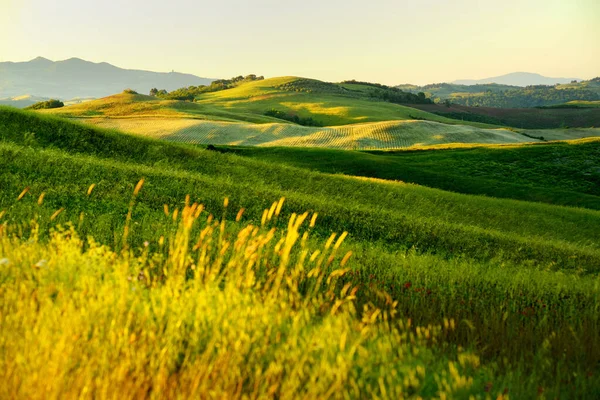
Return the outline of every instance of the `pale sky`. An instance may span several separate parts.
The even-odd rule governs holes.
[[[40,56],[55,60],[77,57],[96,62],[105,61],[123,68],[186,72],[205,77],[222,78],[253,73],[268,76],[296,75],[331,81],[354,79],[390,84],[411,83],[421,84],[466,79],[478,79],[519,71],[534,72],[553,77],[573,77],[587,79],[600,75],[600,0],[263,0],[0,0],[0,61],[24,61]]]

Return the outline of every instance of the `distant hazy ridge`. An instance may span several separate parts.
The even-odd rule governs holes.
[[[174,72],[168,73],[160,73],[147,71],[122,69],[107,63],[95,63],[75,58],[55,62],[39,57],[27,62],[0,62],[0,99],[29,94],[41,97],[50,97],[62,99],[70,99],[80,97],[103,97],[130,88],[143,93],[148,93],[151,88],[155,87],[168,90],[174,90],[181,87],[193,85],[195,86],[208,84],[213,80],[192,75]]]

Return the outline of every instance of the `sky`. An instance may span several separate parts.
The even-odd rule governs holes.
[[[291,75],[334,81],[353,79],[389,84],[446,82],[458,79],[480,79],[518,71],[535,72],[546,76],[588,79],[600,75],[600,0],[287,0],[55,0],[0,0],[0,61],[25,61],[41,56],[53,60],[62,60],[74,57],[96,62],[108,62],[123,68],[168,72],[173,70],[211,78],[224,78],[251,73],[268,77]]]

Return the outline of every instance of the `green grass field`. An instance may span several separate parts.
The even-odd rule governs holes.
[[[0,328],[1,397],[74,397],[85,393],[118,393],[130,397],[151,393],[188,393],[191,397],[207,389],[197,377],[210,376],[215,396],[324,397],[343,388],[354,397],[438,396],[487,398],[508,395],[512,398],[565,397],[592,398],[600,389],[600,283],[600,211],[562,206],[562,190],[597,198],[597,141],[589,140],[581,143],[379,154],[292,149],[277,155],[281,149],[255,149],[260,160],[95,128],[40,114],[0,108],[0,292],[3,299]],[[526,186],[550,173],[562,182],[550,204],[495,198],[490,186],[486,197],[457,193],[385,179],[398,179],[374,174],[385,162],[387,172],[400,171],[410,163],[419,169],[480,178],[472,187],[494,181]],[[355,171],[339,162],[356,156]],[[550,194],[553,187],[549,179],[538,184]],[[76,240],[75,230],[80,238],[95,237],[94,244]],[[285,196],[281,212],[272,203]],[[314,213],[318,214],[314,228],[307,227]],[[349,232],[345,242],[339,240],[341,232]]]
[[[537,145],[489,146],[440,150],[425,150],[390,152],[352,152],[318,149],[235,147],[223,147],[218,150],[274,163],[289,165],[322,172],[413,183],[455,192],[590,208],[600,210],[600,139],[595,138],[568,142],[541,143]]]

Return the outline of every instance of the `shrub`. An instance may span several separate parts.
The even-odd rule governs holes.
[[[64,107],[64,103],[62,101],[54,99],[50,99],[50,100],[38,102],[26,108],[30,110],[51,109]]]

